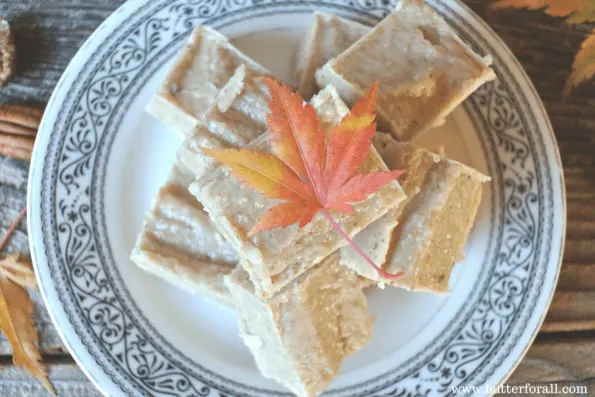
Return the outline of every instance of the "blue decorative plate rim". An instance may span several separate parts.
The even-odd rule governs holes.
[[[363,1],[212,0],[207,2],[192,0],[155,0],[125,4],[117,13],[130,13],[131,17],[115,29],[77,72],[76,81],[61,104],[51,101],[50,109],[58,108],[53,125],[44,120],[39,136],[47,136],[47,148],[36,147],[30,178],[29,204],[31,241],[44,241],[31,245],[42,291],[47,302],[48,288],[55,288],[69,324],[97,364],[126,395],[178,395],[183,396],[280,394],[239,384],[194,363],[161,337],[139,310],[126,289],[114,262],[106,233],[102,199],[109,153],[119,124],[135,94],[146,79],[177,51],[192,27],[198,22],[223,27],[236,21],[272,14],[306,12],[321,8],[369,22],[384,16],[395,4],[381,0]],[[343,395],[419,395],[448,394],[454,384],[483,384],[502,363],[517,343],[531,319],[537,325],[528,339],[533,337],[545,313],[534,314],[547,275],[555,284],[562,252],[560,241],[554,241],[553,227],[559,212],[554,203],[561,204],[564,215],[563,183],[558,197],[554,196],[554,182],[561,179],[559,153],[553,163],[547,149],[556,143],[546,117],[549,136],[544,136],[530,103],[538,97],[519,85],[519,72],[510,70],[511,59],[503,60],[494,46],[478,33],[481,28],[460,16],[461,11],[471,16],[469,11],[455,3],[432,1],[432,5],[451,23],[463,38],[481,51],[493,54],[499,80],[483,87],[464,104],[480,135],[484,151],[488,156],[494,200],[490,233],[500,249],[489,248],[479,281],[483,279],[487,292],[477,289],[471,303],[457,314],[442,337],[429,343],[420,355],[400,366],[365,382],[328,392]],[[557,247],[559,255],[555,267],[547,251]],[[72,72],[69,68],[55,92],[64,91],[63,83]],[[34,199],[34,184],[41,186],[41,200]],[[34,226],[33,221],[41,225],[41,236]],[[41,167],[36,163],[45,150]]]

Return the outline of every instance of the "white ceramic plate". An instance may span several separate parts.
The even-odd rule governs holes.
[[[226,33],[242,49],[282,78],[290,77],[290,57],[315,8],[372,24],[395,6],[387,0],[141,0],[128,2],[108,19],[83,46],[63,76],[49,104],[36,143],[29,184],[29,233],[34,262],[43,294],[54,321],[74,357],[100,390],[110,396],[239,396],[274,395],[287,392],[259,374],[249,352],[239,338],[234,314],[178,289],[136,268],[128,257],[154,193],[164,181],[180,141],[143,110],[194,25],[204,22]],[[465,262],[457,265],[450,281],[453,292],[449,298],[390,289],[371,293],[370,306],[376,317],[375,335],[369,345],[346,361],[340,377],[330,386],[329,393],[338,396],[432,396],[452,394],[452,386],[483,386],[476,394],[489,394],[489,388],[502,383],[520,360],[540,326],[554,290],[561,258],[565,226],[565,203],[559,155],[549,121],[533,86],[506,46],[477,16],[456,1],[429,1],[473,48],[493,56],[498,80],[483,87],[454,112],[444,127],[427,135],[420,143],[433,149],[445,141],[447,153],[492,176],[492,182],[486,186],[477,221],[467,247]]]

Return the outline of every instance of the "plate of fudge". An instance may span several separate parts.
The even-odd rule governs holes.
[[[491,29],[465,6],[454,0],[331,1],[247,0],[130,0],[102,24],[74,57],[51,98],[36,143],[30,175],[28,204],[31,250],[44,300],[67,347],[88,376],[106,396],[320,396],[407,396],[488,395],[508,378],[538,332],[555,289],[565,235],[565,203],[562,170],[553,131],[539,97],[516,59]],[[376,84],[375,129],[359,172],[403,171],[399,177],[353,203],[351,213],[331,213],[342,233],[317,212],[308,223],[250,233],[261,217],[281,201],[255,190],[206,153],[211,150],[275,151],[270,132],[272,94],[265,80],[286,83],[318,117],[321,133],[339,128],[368,90]]]

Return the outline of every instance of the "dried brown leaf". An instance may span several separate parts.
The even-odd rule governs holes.
[[[579,23],[595,20],[595,1],[591,0],[500,0],[492,5],[493,9],[511,8],[524,9],[542,9],[546,14],[557,17],[569,17],[566,22],[573,23]]]
[[[55,392],[40,361],[40,355],[37,344],[38,338],[31,315],[32,315],[33,307],[26,290],[5,276],[4,272],[0,272],[0,328],[9,341],[13,351],[13,361],[16,365],[24,367],[31,375],[37,377],[42,384],[50,394],[54,396]]]
[[[566,22],[574,24],[579,24],[587,22],[595,22],[595,1],[589,0],[587,5],[583,6],[576,12],[569,16],[566,20]]]
[[[573,69],[566,83],[564,93],[564,97],[567,98],[572,89],[584,82],[589,80],[595,76],[595,29],[593,29],[591,33],[582,43],[580,48],[575,57],[573,65]]]
[[[20,254],[11,254],[0,261],[0,273],[4,274],[7,278],[21,286],[27,288],[37,288],[37,284],[35,274],[31,262],[20,258]]]
[[[55,392],[40,361],[40,355],[37,344],[39,340],[32,317],[33,307],[26,290],[21,285],[34,286],[34,273],[30,263],[19,259],[19,254],[13,254],[0,261],[0,330],[7,337],[13,352],[13,361],[16,365],[24,367],[29,373],[37,378],[51,395],[55,397]],[[26,206],[19,214],[9,228],[5,235],[0,241],[0,251],[1,251],[26,213]]]

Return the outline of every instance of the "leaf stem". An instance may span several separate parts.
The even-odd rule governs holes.
[[[332,217],[327,209],[323,209],[321,212],[331,224],[336,231],[355,249],[357,253],[373,267],[383,278],[396,280],[401,278],[404,274],[403,272],[399,272],[395,274],[389,273],[384,270],[373,262],[349,236],[344,232],[336,221]]]
[[[25,216],[27,208],[25,207],[20,213],[15,220],[11,225],[7,231],[6,235],[4,236],[0,242],[0,251],[2,250],[10,237],[24,216]]]

